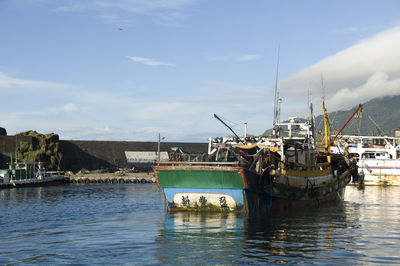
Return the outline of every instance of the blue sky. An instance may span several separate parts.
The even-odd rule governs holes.
[[[156,140],[159,132],[169,141],[192,141],[205,142],[209,136],[225,136],[230,132],[212,116],[215,112],[243,135],[243,123],[248,122],[248,132],[257,136],[271,127],[278,47],[280,47],[279,88],[283,99],[281,119],[293,116],[305,116],[307,112],[307,93],[311,91],[315,108],[320,114],[321,74],[325,82],[326,105],[329,111],[351,107],[375,97],[400,94],[400,1],[303,1],[145,0],[0,0],[0,92],[1,98],[0,126],[6,128],[9,135],[32,129],[42,133],[58,133],[61,139],[90,140],[124,140],[147,141]]]

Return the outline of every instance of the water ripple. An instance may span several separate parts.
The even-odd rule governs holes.
[[[213,264],[322,264],[326,265],[349,264],[400,264],[398,248],[400,244],[400,203],[394,199],[400,198],[400,188],[369,187],[362,189],[347,187],[345,201],[340,204],[282,214],[254,214],[250,215],[229,213],[166,213],[162,192],[154,184],[137,184],[135,185],[111,185],[69,186],[0,190],[0,225],[3,229],[0,233],[2,247],[0,251],[0,264],[134,264],[138,265]]]

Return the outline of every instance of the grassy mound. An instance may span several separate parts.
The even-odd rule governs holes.
[[[44,162],[47,170],[60,170],[63,155],[60,148],[59,137],[58,135],[53,133],[47,134],[41,134],[35,131],[29,131],[16,134],[16,136],[28,136],[32,137],[32,143],[25,142],[21,142],[17,153],[18,155],[18,160],[24,162]]]

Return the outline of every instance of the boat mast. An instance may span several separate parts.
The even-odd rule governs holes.
[[[278,46],[278,55],[277,59],[276,76],[275,88],[274,105],[274,112],[273,131],[273,135],[277,135],[278,134],[277,125],[279,123],[280,119],[280,102],[279,93],[278,82],[279,70],[280,52],[280,46]]]
[[[329,153],[328,146],[328,117],[327,110],[325,106],[325,91],[322,74],[321,75],[322,95],[322,108],[324,112],[324,137],[325,141],[324,150],[325,154],[327,154]],[[328,155],[328,162],[330,161],[330,157]]]
[[[309,136],[308,136],[310,144],[315,145],[315,121],[314,117],[313,108],[312,99],[311,90],[309,90],[309,96],[308,94],[309,100],[308,98],[309,104],[310,114],[311,132],[311,137],[310,134],[310,130],[308,133]]]
[[[227,125],[224,121],[215,114],[214,113],[214,117],[217,119],[224,125],[236,136],[238,140],[244,144],[245,144],[244,141],[241,140],[239,136],[235,133],[231,127]]]

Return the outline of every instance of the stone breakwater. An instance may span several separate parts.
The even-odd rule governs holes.
[[[19,161],[40,161],[46,163],[46,170],[70,171],[77,172],[86,169],[90,171],[102,169],[112,172],[121,169],[135,167],[144,171],[152,171],[152,163],[137,162],[137,163],[128,162],[125,152],[129,151],[144,152],[156,152],[158,149],[158,142],[118,141],[89,141],[67,140],[59,140],[57,135],[53,134],[44,135],[33,131],[29,131],[24,133],[13,136],[0,135],[0,169],[7,169],[12,155],[19,151],[18,157]],[[207,143],[160,142],[160,152],[169,152],[177,146],[189,154],[201,154],[207,152],[208,147]]]
[[[155,177],[153,172],[126,173],[122,172],[118,172],[114,173],[82,173],[72,174],[66,177],[70,183],[89,184],[109,184],[142,183],[155,183],[156,181]]]

